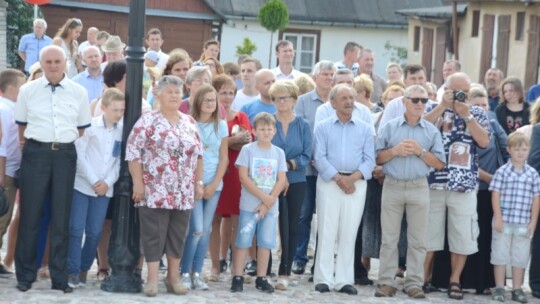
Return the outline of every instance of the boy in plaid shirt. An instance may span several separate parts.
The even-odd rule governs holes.
[[[526,163],[529,154],[530,146],[528,138],[521,133],[515,132],[509,135],[507,148],[511,158],[509,162],[498,169],[493,176],[489,189],[492,193],[492,206],[494,210],[491,262],[494,266],[494,273],[496,286],[492,291],[492,300],[504,302],[505,298],[504,287],[506,265],[510,260],[512,267],[512,279],[513,283],[512,300],[523,303],[527,303],[527,297],[521,288],[523,283],[525,270],[529,260],[531,239],[537,223],[540,205],[540,177],[537,171]]]

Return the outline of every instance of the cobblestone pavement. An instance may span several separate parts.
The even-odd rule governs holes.
[[[344,303],[443,303],[461,303],[461,302],[449,299],[444,292],[429,294],[427,300],[411,300],[400,290],[395,298],[384,299],[373,297],[375,287],[364,287],[356,286],[359,293],[355,297],[333,292],[322,294],[314,291],[313,283],[308,283],[308,275],[296,276],[291,277],[293,282],[287,291],[278,291],[269,295],[256,290],[253,283],[244,285],[244,293],[233,293],[229,292],[230,282],[230,274],[224,274],[220,283],[209,282],[209,291],[193,291],[184,296],[179,296],[167,294],[163,282],[160,281],[158,296],[153,298],[146,297],[142,294],[121,294],[104,292],[99,289],[99,284],[96,279],[96,265],[89,273],[87,286],[75,289],[72,294],[65,294],[50,289],[50,281],[46,279],[41,279],[33,284],[33,288],[25,293],[16,290],[16,281],[14,277],[7,279],[0,279],[0,304],[7,303],[22,303],[26,304],[35,303],[76,303],[80,304],[89,303],[113,303],[117,304],[130,303],[188,303],[192,304],[213,303]],[[463,303],[491,303],[491,297],[466,293]],[[373,279],[377,278],[378,264],[374,259],[369,277]],[[540,303],[540,300],[530,296],[530,290],[526,290],[529,297],[529,303]],[[209,269],[209,262],[207,258],[205,269]],[[507,291],[507,299],[510,303],[510,293]],[[142,276],[145,277],[145,269]],[[2,256],[6,253],[2,251]]]

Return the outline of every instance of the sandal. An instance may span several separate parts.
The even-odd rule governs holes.
[[[97,280],[100,282],[102,282],[109,277],[109,270],[107,269],[99,269],[97,275]]]
[[[39,278],[42,279],[49,279],[50,277],[50,275],[48,267],[43,267],[39,269],[38,274]]]
[[[281,278],[280,277],[277,281],[277,283],[274,288],[277,290],[286,291],[288,288],[289,283],[287,279]]]
[[[448,287],[447,294],[450,299],[461,300],[463,299],[463,292],[462,288],[460,284],[456,282],[450,282],[449,286]],[[452,287],[457,287],[457,289],[456,289]]]

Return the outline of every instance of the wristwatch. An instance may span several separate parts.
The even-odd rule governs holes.
[[[468,116],[463,118],[463,119],[466,124],[470,123],[470,121],[475,117],[471,114]]]
[[[423,158],[426,154],[427,153],[426,149],[422,149],[422,151],[420,157],[421,158]]]
[[[204,184],[202,180],[197,181],[197,184],[204,187]]]

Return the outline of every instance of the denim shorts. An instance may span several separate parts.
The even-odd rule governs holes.
[[[277,235],[277,226],[278,212],[271,213],[267,213],[263,219],[257,219],[258,213],[240,210],[237,236],[235,245],[239,248],[250,248],[252,245],[253,238],[256,232],[257,240],[257,246],[266,249],[272,249],[276,247],[277,243],[276,239]]]

